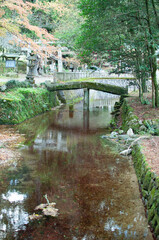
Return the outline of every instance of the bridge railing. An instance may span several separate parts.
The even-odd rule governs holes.
[[[76,79],[85,78],[89,77],[89,74],[86,72],[57,72],[53,74],[55,75],[54,76],[56,80],[62,81],[66,81]]]
[[[133,77],[132,75],[128,74],[119,74],[121,75],[113,74],[109,74],[109,73],[105,71],[99,72],[101,71],[97,72],[98,71],[92,72],[87,71],[83,72],[55,72],[54,75],[54,79],[57,80],[63,81],[67,81],[75,79],[88,78],[101,78],[103,77],[110,78],[108,77],[112,78],[112,77],[120,78],[124,77],[125,78],[129,77],[127,78]]]

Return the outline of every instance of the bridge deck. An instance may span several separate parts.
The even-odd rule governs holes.
[[[127,95],[128,93],[128,89],[126,88],[113,85],[101,83],[93,82],[86,82],[88,81],[82,82],[77,82],[77,81],[75,82],[57,83],[46,83],[47,89],[50,91],[66,90],[81,89],[85,88],[90,89],[101,91],[113,94],[120,95]]]

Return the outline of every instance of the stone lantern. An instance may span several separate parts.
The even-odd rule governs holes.
[[[27,65],[29,70],[26,77],[26,81],[27,81],[32,84],[36,83],[35,82],[34,77],[36,74],[38,62],[38,59],[37,54],[36,56],[32,50],[29,57],[27,57],[28,63]]]

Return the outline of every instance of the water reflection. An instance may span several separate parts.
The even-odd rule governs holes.
[[[25,181],[30,181],[30,177],[29,168],[24,164],[23,164],[19,166],[16,165],[10,166],[10,168],[0,173],[0,228],[0,239],[11,240],[16,239],[19,230],[24,229],[25,229],[25,224],[28,224],[29,220],[28,219],[29,213],[27,208],[26,207],[26,202],[28,199],[28,189],[31,190],[31,186],[30,185],[27,189],[24,185],[25,185]]]
[[[4,194],[1,195],[0,210],[0,239],[4,239],[8,236],[13,236],[15,237],[18,230],[23,229],[25,229],[24,225],[28,223],[28,212],[25,210],[24,205],[24,201],[26,200],[27,196],[27,195],[13,189],[14,190],[9,190]]]
[[[67,138],[66,134],[60,131],[53,130],[49,130],[44,133],[46,134],[38,135],[34,142],[33,146],[31,147],[35,150],[46,151],[59,151],[66,152],[68,151],[67,144]]]
[[[2,199],[5,200],[9,201],[10,203],[17,202],[23,202],[26,197],[27,197],[26,194],[21,194],[21,193],[14,190],[13,191],[9,190],[6,194],[2,194]]]
[[[89,110],[83,110],[83,130],[85,131],[89,131]]]
[[[137,232],[132,230],[132,231],[130,230],[132,226],[133,225],[128,225],[128,229],[126,230],[122,229],[125,227],[121,226],[124,224],[119,225],[115,222],[114,218],[108,218],[106,224],[105,222],[104,230],[107,231],[112,232],[114,236],[114,240],[117,236],[117,239],[120,235],[120,239],[122,236],[122,239],[137,239]],[[145,232],[144,236],[148,235],[148,230],[147,233]]]

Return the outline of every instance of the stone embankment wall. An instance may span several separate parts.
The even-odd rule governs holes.
[[[0,124],[17,124],[22,122],[27,119],[28,119],[45,112],[51,110],[51,108],[57,106],[58,102],[56,98],[56,93],[52,92],[49,92],[48,90],[40,88],[16,88],[11,91],[4,92],[0,92]]]
[[[138,144],[133,147],[132,155],[135,169],[139,184],[142,195],[142,199],[145,206],[147,218],[148,218],[148,222],[150,225],[154,233],[155,237],[159,240],[159,177],[156,176],[154,172],[152,172],[148,165],[146,161],[146,159],[142,152],[142,148],[143,147]]]
[[[157,240],[159,240],[159,178],[151,169],[146,161],[146,158],[142,152],[142,147],[143,146],[138,143],[133,147],[132,156],[133,160],[135,169],[139,184],[142,195],[142,199],[145,206],[147,218],[148,218],[148,221]],[[150,132],[152,128],[153,129],[157,131],[157,127],[159,123],[159,121],[157,120],[148,120],[143,122],[138,119],[138,117],[133,114],[133,110],[128,104],[128,103],[127,99],[124,99],[122,107],[122,115],[123,123],[122,127],[125,131],[131,127],[134,131],[135,133],[139,133],[144,130],[146,132]]]

